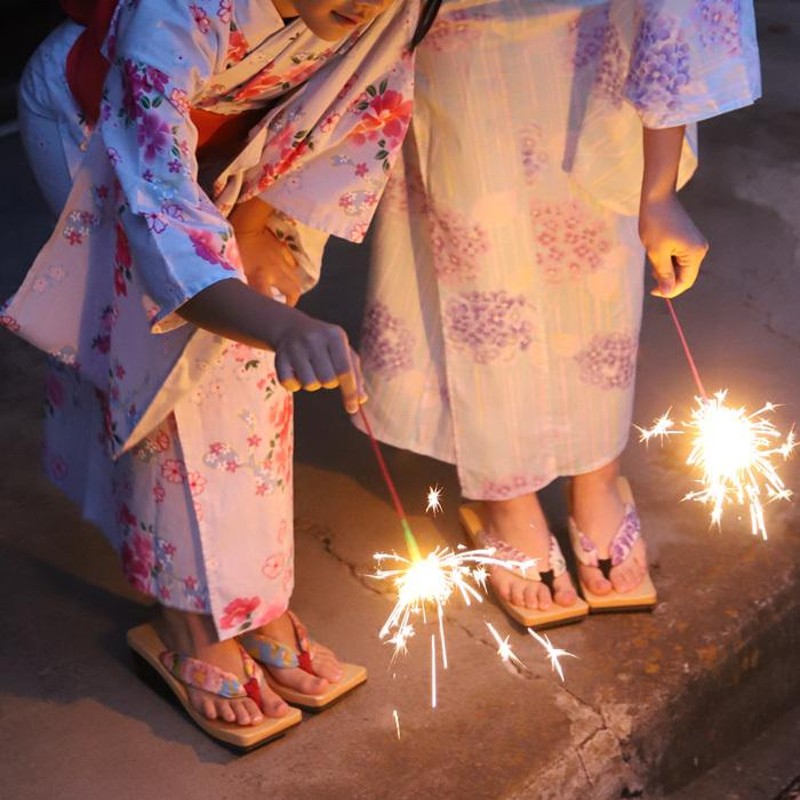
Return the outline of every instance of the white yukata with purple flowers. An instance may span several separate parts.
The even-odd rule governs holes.
[[[417,53],[415,110],[411,128],[381,204],[361,350],[367,377],[371,423],[381,440],[456,464],[464,496],[494,501],[536,491],[559,476],[589,472],[615,459],[629,436],[644,279],[644,254],[636,230],[642,167],[642,125],[654,128],[689,125],[679,178],[681,186],[695,169],[695,122],[752,103],[761,93],[752,4],[737,0],[707,0],[530,2],[526,0],[444,0],[439,18]]]
[[[81,28],[69,22],[43,43],[26,71],[23,96],[41,118],[57,118],[73,187],[54,231],[16,295],[0,311],[0,322],[49,353],[54,364],[47,377],[46,466],[49,477],[102,529],[120,554],[124,572],[134,586],[172,607],[212,614],[222,639],[275,618],[286,608],[293,588],[292,399],[276,380],[273,354],[219,338],[184,322],[174,311],[205,287],[228,278],[245,279],[228,214],[234,203],[258,194],[291,215],[275,214],[274,228],[295,240],[309,287],[316,279],[325,235],[298,222],[356,240],[362,239],[410,120],[414,61],[407,49],[418,15],[418,0],[401,0],[364,29],[335,45],[316,38],[299,19],[286,25],[270,2],[253,0],[121,0],[105,45],[111,64],[97,127],[87,128],[64,82],[65,57]],[[188,112],[193,106],[224,115],[263,107],[264,117],[208,178],[208,192],[198,184],[197,132]]]

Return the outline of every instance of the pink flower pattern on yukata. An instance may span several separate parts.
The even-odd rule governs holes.
[[[634,378],[637,347],[636,339],[632,336],[624,333],[615,332],[610,334],[594,336],[588,346],[576,355],[575,359],[580,367],[580,378],[583,382],[604,390],[623,389],[631,385]]]
[[[240,597],[233,600],[225,606],[220,622],[221,627],[226,628],[237,628],[243,631],[252,626],[252,618],[255,611],[261,603],[261,598],[257,597]]]
[[[468,48],[483,35],[483,22],[490,18],[487,14],[471,9],[451,12],[447,14],[440,13],[425,38],[425,46],[442,52]]]
[[[414,339],[403,320],[392,315],[387,306],[382,303],[375,303],[365,310],[361,334],[360,356],[365,366],[389,378],[412,368]]]
[[[443,283],[448,284],[470,281],[475,277],[478,267],[478,258],[489,251],[490,247],[486,231],[478,222],[454,210],[429,207],[427,211],[431,232],[430,236],[433,253],[434,268],[438,277]]]
[[[535,123],[530,123],[521,132],[519,137],[521,158],[524,178],[527,185],[534,184],[539,175],[548,163],[548,156],[543,145],[543,133],[541,127]]]
[[[488,364],[497,359],[510,359],[516,352],[526,350],[533,340],[533,310],[523,295],[514,296],[501,289],[500,291],[472,291],[462,293],[447,300],[444,311],[444,328],[446,337],[456,348],[468,350],[477,363]]]
[[[642,112],[651,112],[656,115],[656,121],[668,119],[668,112],[678,107],[678,98],[690,84],[690,48],[685,40],[678,20],[656,13],[651,13],[642,21],[634,43],[630,69],[625,89],[628,99]]]
[[[620,106],[623,101],[623,92],[627,69],[626,57],[621,42],[619,33],[609,16],[610,6],[606,5],[585,12],[571,25],[571,30],[575,36],[574,51],[571,58],[575,71],[588,73],[597,92],[615,106]]]
[[[719,48],[728,55],[733,56],[739,56],[742,50],[741,29],[741,0],[702,0],[695,5],[694,14],[699,31],[701,44],[707,48]]]
[[[96,227],[99,221],[98,217],[93,212],[78,210],[77,210],[68,213],[62,234],[70,245],[78,245],[82,244],[92,228]]]
[[[558,204],[533,204],[531,214],[536,244],[535,260],[549,282],[558,283],[567,280],[577,280],[603,267],[606,255],[611,251],[611,241],[606,227],[600,219],[592,216],[589,210],[574,201]]]
[[[396,151],[403,139],[410,122],[413,105],[413,101],[394,89],[388,89],[388,81],[384,80],[377,88],[371,85],[366,88],[364,95],[355,102],[355,113],[360,112],[360,120],[348,135],[348,140],[357,147],[362,147],[368,143],[376,143],[378,149],[374,156],[385,172],[391,168],[390,151]]]
[[[147,524],[133,513],[127,503],[121,502],[117,509],[117,520],[123,535],[120,551],[123,573],[134,588],[169,604],[178,600],[178,595],[188,605],[198,611],[207,613],[209,609],[206,588],[193,576],[181,577],[175,574],[174,567],[176,548],[174,544],[158,536],[154,531],[153,525]]]

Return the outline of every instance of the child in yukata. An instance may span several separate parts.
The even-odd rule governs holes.
[[[570,475],[570,531],[583,592],[592,609],[652,605],[655,601],[639,521],[626,480],[620,478],[620,458],[629,437],[646,252],[658,285],[650,294],[671,299],[691,287],[708,247],[675,194],[696,167],[696,122],[753,103],[761,93],[753,5],[745,0],[578,0],[534,3],[523,0],[444,0],[436,22],[417,53],[415,111],[410,131],[381,204],[360,353],[375,434],[384,442],[456,464],[463,496],[479,502],[462,508],[462,520],[477,540],[512,562],[537,557],[536,570],[494,569],[490,583],[510,614],[527,624],[544,624],[585,614],[536,494],[557,477]]]
[[[170,683],[193,718],[210,734],[246,748],[299,721],[300,713],[286,702],[320,707],[365,679],[364,668],[342,664],[328,648],[308,642],[304,628],[287,608],[293,588],[292,391],[339,387],[347,412],[355,412],[364,398],[358,363],[343,331],[292,308],[300,292],[314,285],[327,233],[361,240],[410,119],[413,64],[410,44],[420,12],[415,0],[64,0],[70,19],[52,33],[30,60],[20,89],[20,127],[33,170],[59,223],[16,295],[0,311],[1,322],[51,355],[46,384],[46,468],[49,477],[99,526],[120,554],[124,573],[133,586],[157,599],[163,613],[157,631],[149,625],[129,633],[129,643]]]

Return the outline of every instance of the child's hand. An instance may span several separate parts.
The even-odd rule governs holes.
[[[709,247],[705,238],[696,227],[674,193],[670,193],[665,197],[656,201],[642,201],[639,219],[639,234],[652,266],[652,273],[659,286],[651,291],[652,296],[670,298],[678,296],[693,285],[698,275],[700,267]]]
[[[257,291],[269,297],[274,297],[273,289],[281,293],[285,298],[286,303],[291,306],[296,305],[302,291],[297,262],[288,246],[282,242],[265,226],[259,230],[246,231],[236,230],[236,237],[248,285]]]
[[[296,309],[284,321],[275,345],[275,364],[279,381],[284,388],[292,392],[300,390],[312,391],[340,387],[345,410],[353,415],[366,400],[358,355],[350,348],[346,333],[339,327],[310,317]]]

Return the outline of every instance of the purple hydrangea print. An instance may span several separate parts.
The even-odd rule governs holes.
[[[541,127],[535,123],[531,123],[523,129],[520,135],[520,148],[524,178],[527,185],[532,185],[548,162],[548,157],[543,146],[543,135]]]
[[[740,54],[742,50],[741,31],[741,5],[740,0],[701,0],[696,7],[695,14],[700,35],[700,43],[707,48],[720,48],[723,53],[733,56]]]
[[[618,30],[609,17],[610,8],[606,5],[583,13],[572,25],[571,29],[575,37],[572,55],[572,62],[576,71],[585,71],[591,75],[591,80],[597,92],[615,106],[621,106],[627,67],[625,54],[622,47]]]
[[[635,374],[636,341],[631,335],[617,332],[605,335],[595,335],[587,347],[574,357],[581,367],[580,378],[583,382],[605,390],[622,389],[631,385]]]
[[[440,280],[450,284],[473,279],[477,269],[476,258],[489,250],[487,232],[477,223],[454,211],[430,208],[431,234],[435,271]]]
[[[678,21],[656,13],[651,13],[642,22],[633,47],[632,63],[626,86],[626,94],[633,104],[642,111],[658,114],[675,108],[679,96],[690,82],[689,47],[682,35]]]
[[[409,329],[400,318],[392,315],[385,304],[379,302],[373,304],[366,309],[361,334],[360,356],[365,367],[379,373],[384,377],[392,377],[404,371],[410,370],[413,366],[412,353],[414,338]]]
[[[515,352],[527,350],[533,339],[533,309],[522,295],[514,296],[502,290],[498,291],[473,291],[462,293],[450,299],[446,304],[444,315],[445,336],[456,348],[468,350],[477,363],[486,364],[499,358],[510,358]]]
[[[604,222],[584,207],[573,201],[557,204],[535,204],[530,211],[536,245],[535,260],[549,282],[558,283],[568,280],[577,280],[601,268],[604,264],[606,256],[611,251],[611,243]]]

